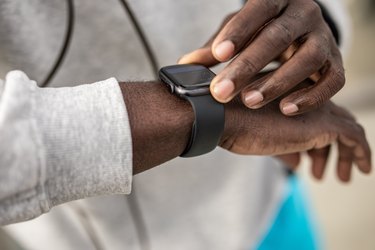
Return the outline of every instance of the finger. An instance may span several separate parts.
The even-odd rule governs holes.
[[[339,142],[338,145],[339,156],[337,166],[337,174],[340,180],[344,182],[348,182],[349,181],[351,177],[351,173],[353,158],[353,153],[352,148],[349,147]]]
[[[308,154],[312,161],[312,173],[315,178],[319,180],[322,179],[324,172],[326,168],[327,163],[330,150],[330,146],[325,147],[320,149],[313,149],[308,151]]]
[[[300,162],[300,153],[292,153],[290,154],[281,155],[275,156],[284,162],[291,170],[296,170]]]
[[[295,22],[294,16],[290,14],[285,14],[274,20],[264,28],[250,44],[218,75],[216,76],[211,85],[211,92],[216,99],[220,102],[229,102],[238,92],[242,90],[257,73],[289,47],[296,39],[307,32],[308,28],[301,22]],[[291,12],[294,10],[286,10]]]
[[[347,129],[349,132],[341,133],[338,139],[340,143],[347,147],[352,148],[353,154],[353,159],[355,163],[358,167],[361,172],[366,174],[371,172],[372,164],[371,154],[371,150],[366,137],[365,132],[362,126],[356,123],[353,123],[345,125],[350,127],[351,130]]]
[[[283,52],[277,60],[281,62],[282,63],[284,63],[290,59],[296,52],[299,49],[300,45],[304,43],[304,37],[301,37],[300,39],[296,41],[291,45],[289,46],[287,50]],[[313,81],[313,82],[317,82],[321,76],[320,72],[318,70],[311,75],[310,74],[309,79]]]
[[[319,36],[316,35],[308,37],[305,43],[296,51],[294,55],[272,74],[267,81],[261,82],[258,81],[257,85],[253,84],[243,90],[244,102],[249,108],[259,108],[281,96],[293,88],[304,80],[308,78],[321,69],[327,60],[329,55],[329,51],[321,48],[328,48],[329,46],[327,42]],[[252,98],[256,95],[262,95],[263,97],[262,101],[258,102],[255,102],[261,99]]]
[[[219,62],[213,55],[210,47],[205,47],[198,49],[190,53],[185,55],[179,59],[178,64],[199,64],[203,65],[207,67],[211,67],[217,65]]]
[[[205,65],[206,67],[210,67],[214,66],[219,63],[221,63],[213,56],[211,48],[214,40],[221,30],[237,13],[237,12],[230,14],[225,18],[217,32],[200,48],[189,53],[183,56],[178,60],[178,64],[194,64],[192,63]]]
[[[345,75],[344,70],[341,64],[334,62],[330,62],[327,65],[327,69],[324,73],[322,77],[313,85],[296,91],[281,100],[280,104],[280,108],[282,112],[286,115],[295,115],[303,113],[315,109],[320,106],[327,101],[343,87],[345,83]]]
[[[254,0],[249,0],[245,5],[224,27],[214,40],[212,48],[212,52],[216,59],[222,62],[227,61],[240,51],[256,33],[257,31],[269,21],[279,15],[287,4],[287,0],[272,1]]]

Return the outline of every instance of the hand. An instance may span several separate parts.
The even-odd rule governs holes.
[[[316,110],[294,117],[288,117],[281,114],[278,110],[277,102],[273,102],[261,109],[257,110],[250,110],[244,107],[238,98],[226,104],[226,128],[220,146],[234,153],[250,155],[282,155],[281,159],[291,162],[295,165],[299,162],[299,153],[306,151],[312,159],[312,171],[314,176],[319,179],[323,176],[329,154],[330,145],[334,142],[338,144],[337,174],[340,179],[345,182],[350,180],[352,164],[355,163],[361,172],[365,173],[369,173],[371,169],[371,151],[365,136],[364,130],[355,120],[349,112],[331,102],[325,104]]]
[[[371,153],[363,129],[354,119],[350,113],[330,102],[311,112],[292,117],[285,116],[279,112],[277,100],[259,110],[251,110],[245,107],[239,98],[235,99],[225,105],[225,128],[219,145],[224,148],[234,153],[250,155],[284,155],[280,157],[296,166],[301,152],[307,151],[313,160],[312,169],[315,177],[322,178],[329,152],[329,148],[332,143],[337,143],[339,152],[337,166],[338,175],[342,181],[350,180],[351,167],[354,162],[363,173],[369,173],[371,169]],[[133,173],[136,174],[161,164],[178,156],[183,152],[189,140],[194,120],[193,110],[189,103],[171,94],[165,84],[154,82],[147,83],[120,83],[128,114],[132,133],[133,153]]]
[[[196,63],[211,66],[233,59],[231,63],[211,82],[211,94],[220,102],[228,102],[241,92],[242,99],[246,106],[253,109],[259,108],[281,96],[315,73],[320,72],[313,79],[318,81],[309,87],[293,92],[283,98],[280,103],[280,109],[286,115],[294,115],[303,113],[319,107],[328,100],[344,86],[345,76],[341,56],[334,38],[330,29],[323,18],[320,8],[314,1],[298,0],[248,0],[241,10],[227,18],[218,32],[205,46],[186,55],[180,59],[179,63]],[[254,82],[251,79],[263,68],[275,59],[282,63],[279,69]]]

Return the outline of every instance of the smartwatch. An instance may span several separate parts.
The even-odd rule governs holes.
[[[193,157],[207,153],[215,149],[218,144],[224,129],[224,124],[225,120],[224,113],[224,105],[218,102],[211,96],[209,87],[212,79],[215,77],[215,74],[207,68],[201,65],[187,64],[183,65],[175,65],[163,67],[159,71],[159,79],[166,84],[172,93],[180,97],[189,101],[193,108],[195,117],[190,138],[188,143],[184,151],[180,156],[183,157]]]

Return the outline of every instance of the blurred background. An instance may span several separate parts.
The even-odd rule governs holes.
[[[307,184],[307,188],[311,195],[311,202],[322,233],[327,249],[332,250],[350,250],[355,249],[366,250],[375,249],[375,174],[364,176],[354,169],[352,180],[348,185],[338,182],[335,172],[335,162],[331,161],[324,179],[319,182],[312,179],[307,160],[301,166],[300,171]],[[346,86],[335,98],[336,102],[353,112],[359,121],[364,127],[373,150],[375,152],[375,14],[375,0],[345,0],[352,19],[352,44],[351,49],[345,58],[345,64],[347,80]],[[375,159],[375,153],[372,158]]]

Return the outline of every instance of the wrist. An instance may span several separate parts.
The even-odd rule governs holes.
[[[267,113],[271,111],[270,106],[275,106],[270,104],[267,106],[256,110],[247,108],[242,102],[240,97],[238,96],[229,102],[224,105],[225,109],[225,121],[224,130],[218,146],[231,151],[235,152],[233,146],[237,143],[238,139],[246,141],[246,147],[249,147],[255,143],[261,133],[263,127],[264,117]]]
[[[224,104],[225,116],[225,123],[223,132],[218,146],[226,148],[230,140],[236,132],[236,125],[237,127],[239,123],[240,125],[240,121],[238,121],[238,116],[236,116],[236,111],[242,103],[238,103],[240,102],[239,98],[234,98],[233,100],[229,102]]]
[[[133,83],[120,83],[120,87],[122,91],[128,112],[132,135],[133,155],[133,170],[134,174],[144,171],[150,168],[161,164],[180,155],[184,151],[189,139],[194,118],[194,114],[190,104],[186,101],[179,98],[171,94],[165,85],[159,82],[135,82]]]

